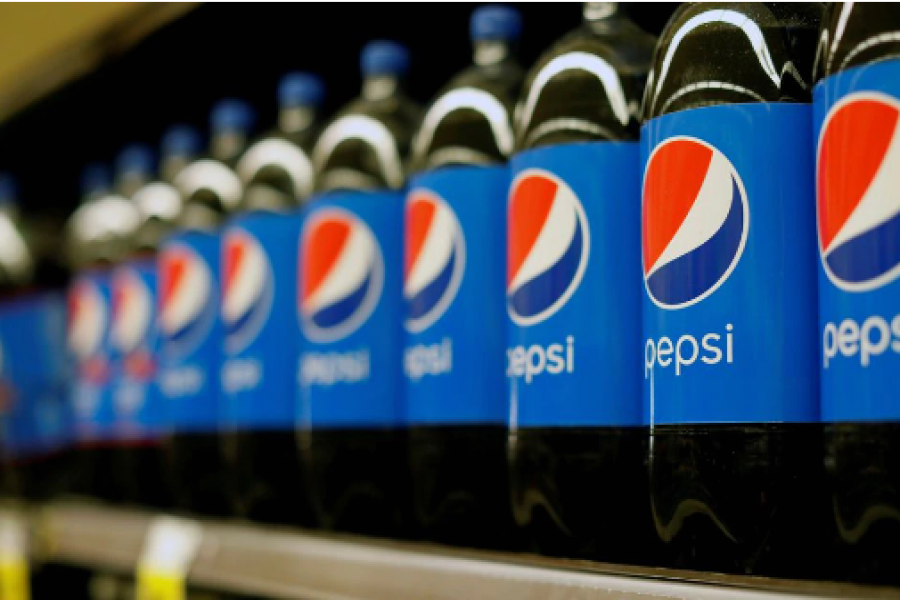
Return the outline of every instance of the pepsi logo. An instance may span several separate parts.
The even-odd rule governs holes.
[[[561,308],[578,288],[588,262],[590,247],[590,235],[587,221],[581,201],[566,183],[551,173],[537,169],[530,169],[523,172],[512,182],[507,214],[507,310],[512,320],[518,325],[529,326],[545,320]]]
[[[850,292],[868,291],[885,285],[900,276],[900,132],[900,101],[881,93],[863,92],[849,95],[834,105],[824,120],[819,138],[817,156],[817,220],[820,255],[825,272],[836,286]]]
[[[699,139],[687,137],[672,137],[659,144],[651,154],[644,172],[642,218],[642,251],[644,282],[650,299],[660,308],[677,309],[688,307],[708,297],[726,281],[739,262],[746,243],[749,227],[749,209],[744,185],[732,163],[718,149]]]
[[[87,280],[79,280],[70,291],[68,298],[68,309],[69,317],[67,337],[69,349],[80,362],[96,356],[100,353],[108,323],[108,309],[104,298],[101,292],[95,284]]]
[[[461,226],[453,210],[442,198],[427,190],[415,190],[408,196],[405,213],[404,296],[407,310],[405,327],[413,333],[424,330],[441,317],[456,295],[465,269],[465,243]]]
[[[165,351],[180,355],[189,352],[203,340],[214,322],[215,308],[213,277],[205,260],[186,244],[174,243],[164,248],[160,254],[158,278],[159,294],[159,323],[160,329],[167,342]]]
[[[352,333],[367,320],[381,295],[383,283],[383,257],[375,236],[367,225],[349,212],[334,208],[326,208],[316,212],[305,222],[300,240],[299,310],[301,326],[308,339],[322,342],[338,340]]]
[[[112,323],[111,340],[114,346],[119,352],[126,354],[134,352],[147,338],[151,323],[153,310],[151,292],[138,273],[132,269],[125,267],[117,270],[112,281]]]
[[[250,233],[243,229],[231,229],[223,237],[223,248],[222,263],[224,268],[223,291],[221,314],[226,329],[225,348],[230,353],[239,352],[254,340],[269,317],[273,299],[273,275],[268,257],[258,240]]]

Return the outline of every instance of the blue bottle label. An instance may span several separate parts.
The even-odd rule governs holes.
[[[510,171],[505,167],[452,167],[431,172],[414,178],[407,195],[404,222],[405,256],[403,266],[406,341],[403,362],[406,384],[407,417],[412,424],[505,424],[507,415],[503,369],[505,357],[505,307],[503,289],[505,269],[505,211]]]
[[[401,316],[402,312],[401,244],[404,195],[399,191],[330,193],[318,198],[309,205],[299,240],[300,259],[298,316],[301,339],[298,375],[300,390],[299,418],[305,426],[316,428],[391,427],[402,424]]]
[[[111,313],[111,294],[110,273],[106,271],[92,271],[79,276],[70,288],[68,303],[69,310],[68,343],[74,366],[74,378],[71,394],[74,434],[80,442],[104,442],[112,439],[115,420],[111,392],[112,375],[110,349]]]
[[[603,143],[568,144],[530,150],[514,156],[511,162],[512,174],[507,213],[507,255],[506,304],[509,322],[506,374],[509,380],[511,427],[637,426],[641,419],[640,395],[639,330],[640,285],[638,260],[639,232],[639,147],[637,143]]]
[[[196,231],[176,234],[162,246],[157,263],[159,297],[159,322],[160,340],[158,387],[166,405],[164,418],[176,432],[209,432],[217,430],[219,422],[219,375],[222,352],[222,329],[218,314],[219,235]]]
[[[900,62],[896,59],[845,70],[820,82],[814,90],[814,125],[816,134],[817,214],[819,261],[819,323],[822,417],[827,421],[900,420],[900,402],[896,393],[900,382],[900,189]]]
[[[225,229],[222,239],[222,265],[223,297],[220,310],[224,329],[224,346],[225,356],[221,376],[226,427],[233,429],[293,429],[296,417],[296,370],[297,336],[285,334],[284,324],[294,322],[296,311],[297,237],[300,223],[299,216],[268,213],[253,213],[239,217]]]
[[[66,303],[65,294],[61,292],[40,292],[0,304],[0,312],[5,325],[0,325],[0,351],[3,355],[4,372],[15,381],[21,383],[59,382],[67,377],[68,360],[65,343],[66,329]]]
[[[159,434],[164,424],[162,399],[156,384],[157,367],[156,363],[159,350],[159,332],[157,324],[157,282],[156,265],[154,259],[142,259],[121,265],[114,270],[112,277],[112,328],[110,334],[113,369],[113,403],[118,436],[127,439],[141,438]]]
[[[796,104],[742,104],[698,108],[660,117],[648,122],[642,130],[643,181],[642,232],[644,335],[643,362],[645,417],[650,424],[737,422],[801,422],[818,420],[815,326],[815,296],[812,154],[809,143],[811,106]]]

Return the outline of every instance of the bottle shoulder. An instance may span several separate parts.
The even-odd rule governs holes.
[[[528,73],[517,110],[516,127],[517,148],[522,149],[544,145],[579,141],[636,139],[639,133],[640,99],[654,49],[654,38],[623,17],[616,17],[608,21],[584,24],[559,40],[542,56]]]
[[[809,102],[811,90],[812,68],[822,7],[816,4],[770,3],[694,3],[680,7],[673,16],[662,35],[656,50],[644,97],[643,117],[647,119],[682,110],[720,104],[758,102]]]

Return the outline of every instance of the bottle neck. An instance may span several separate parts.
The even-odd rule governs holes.
[[[235,160],[245,148],[247,143],[247,136],[243,131],[230,130],[226,130],[215,133],[211,140],[211,155],[216,159],[222,162],[229,163]]]
[[[583,17],[586,22],[593,23],[600,22],[615,16],[619,15],[620,11],[618,3],[612,2],[586,2],[583,8]]]
[[[125,197],[129,198],[142,187],[149,183],[149,179],[145,173],[141,172],[129,172],[121,175],[116,182],[116,192]]]
[[[168,183],[173,183],[179,172],[191,162],[193,157],[186,154],[175,154],[163,157],[160,166],[160,176],[162,180]]]
[[[280,109],[278,117],[278,126],[280,131],[286,134],[298,134],[309,128],[315,122],[316,116],[316,111],[313,107],[301,105],[302,106],[285,106]]]
[[[512,48],[508,42],[500,40],[481,40],[474,43],[473,61],[476,65],[483,66],[491,66],[502,62],[511,56],[512,52]]]
[[[382,100],[394,95],[400,90],[400,79],[394,75],[379,74],[365,77],[363,81],[362,92],[362,96],[367,100],[373,101]]]

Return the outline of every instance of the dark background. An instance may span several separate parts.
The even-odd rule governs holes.
[[[0,169],[12,172],[19,180],[24,212],[62,218],[78,204],[78,178],[83,164],[98,160],[110,162],[123,144],[139,140],[155,146],[164,127],[176,122],[190,122],[205,131],[209,107],[219,98],[230,96],[247,99],[257,108],[261,128],[271,125],[276,114],[275,91],[280,75],[298,68],[319,73],[327,83],[329,112],[356,95],[359,89],[358,54],[367,39],[391,38],[406,44],[414,57],[408,87],[412,96],[425,103],[451,75],[465,67],[471,59],[468,22],[474,4],[412,3],[332,4],[221,4],[201,6],[156,31],[123,54],[106,60],[97,70],[36,103],[0,126]],[[578,25],[582,6],[574,3],[518,4],[525,26],[520,55],[524,64],[531,64],[550,43]],[[658,35],[677,4],[630,4],[626,9],[643,28]]]

